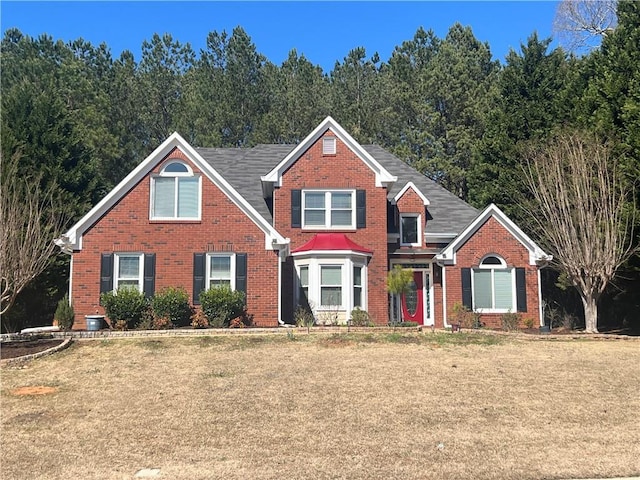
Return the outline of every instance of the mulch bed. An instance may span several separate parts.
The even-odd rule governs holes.
[[[63,343],[65,339],[37,339],[35,340],[16,341],[4,342],[0,345],[0,359],[6,359],[19,357],[40,352],[59,345]]]

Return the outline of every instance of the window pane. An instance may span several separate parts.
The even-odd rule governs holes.
[[[361,286],[362,284],[362,267],[355,266],[357,267],[353,267],[353,271],[354,281],[353,280],[354,285],[358,285]]]
[[[180,162],[173,162],[169,164],[163,169],[163,172],[170,173],[188,173],[189,171],[187,167],[183,164]]]
[[[351,209],[351,197],[352,197],[351,193],[338,193],[334,192],[331,196],[331,207],[338,209]]]
[[[302,266],[304,267],[300,267],[300,284],[303,286],[308,286],[308,267],[306,266]]]
[[[331,211],[331,226],[352,226],[352,210],[346,211]]]
[[[513,309],[512,282],[512,269],[507,269],[505,270],[494,270],[495,298],[495,308],[502,309]]]
[[[305,193],[305,208],[318,208],[325,209],[325,192],[317,192],[315,193]]]
[[[490,270],[473,270],[474,278],[474,286],[473,295],[475,308],[493,308],[492,297],[491,272]]]
[[[210,256],[210,275],[211,279],[225,279],[229,280],[231,277],[231,258],[228,256]]]
[[[325,210],[305,210],[305,225],[320,226],[325,226]]]
[[[119,280],[117,285],[117,289],[120,290],[128,289],[131,290],[138,290],[139,288],[139,282],[136,280]]]
[[[119,268],[118,277],[122,279],[122,278],[131,279],[139,279],[139,272],[140,260],[138,256],[119,256]]]
[[[354,285],[353,294],[353,299],[354,307],[362,307],[362,291],[361,287],[355,286]]]
[[[321,306],[338,306],[342,305],[342,291],[341,287],[321,287]]]
[[[231,283],[230,280],[211,279],[209,283],[209,288],[211,288],[218,287],[216,288],[225,287],[231,287]]]
[[[321,285],[342,285],[341,270],[341,266],[322,266],[321,269]]]
[[[418,217],[411,217],[403,216],[401,219],[401,224],[402,236],[401,243],[406,244],[414,244],[418,242]]]
[[[154,186],[153,217],[159,217],[166,218],[175,216],[174,210],[175,192],[175,178],[168,178],[156,177],[153,179]]]
[[[198,199],[199,183],[199,179],[196,177],[190,177],[186,178],[178,178],[178,185],[179,192],[178,201],[178,217],[185,218],[197,218],[198,214],[199,198]]]

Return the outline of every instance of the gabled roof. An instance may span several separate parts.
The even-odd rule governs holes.
[[[478,216],[479,211],[464,201],[380,146],[376,145],[364,145],[365,149],[385,168],[397,177],[397,182],[388,188],[388,199],[392,202],[394,198],[408,182],[412,182],[429,200],[430,204],[427,208],[427,232],[426,237],[436,238],[439,243],[441,238],[449,241],[459,233],[472,221]]]
[[[533,241],[513,222],[494,204],[491,204],[466,227],[441,253],[436,256],[437,260],[448,265],[452,265],[456,263],[456,253],[486,222],[489,218],[493,217],[515,238],[529,251],[529,263],[532,265],[543,265],[551,261],[553,257],[545,252]]]
[[[63,235],[54,241],[62,250],[68,253],[82,248],[82,235],[113,207],[119,201],[148,174],[175,148],[179,149],[237,206],[265,233],[265,249],[276,249],[288,244],[288,239],[283,238],[261,214],[208,162],[175,131],[95,206]]]
[[[369,256],[373,254],[373,251],[361,246],[350,239],[345,234],[335,233],[318,233],[312,237],[309,241],[292,251],[292,255],[307,254],[313,252],[347,252],[363,254]]]
[[[411,189],[420,197],[423,202],[424,206],[429,206],[431,204],[427,198],[413,182],[409,180],[404,186],[397,194],[393,197],[394,203],[397,203],[402,196],[404,195],[407,190]]]
[[[334,135],[351,149],[375,174],[375,178],[376,186],[381,187],[390,185],[396,181],[396,177],[391,174],[335,121],[332,117],[328,116],[274,168],[260,179],[264,182],[268,182],[280,188],[282,181],[282,176],[287,169],[313,144],[329,129]]]

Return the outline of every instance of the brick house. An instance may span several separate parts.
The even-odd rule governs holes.
[[[101,293],[125,287],[136,288],[148,295],[167,286],[183,286],[195,305],[201,290],[222,284],[245,292],[247,308],[257,326],[276,326],[292,322],[296,305],[308,305],[319,320],[331,318],[344,323],[356,306],[368,311],[376,325],[401,317],[424,325],[449,326],[451,308],[459,302],[482,314],[482,321],[488,326],[499,326],[500,315],[511,310],[542,324],[539,270],[551,259],[493,204],[480,212],[378,146],[360,145],[329,116],[298,145],[259,145],[250,149],[194,148],[175,132],[55,243],[72,257],[69,287],[76,314],[75,328],[85,328],[84,316],[103,312],[98,300]],[[386,289],[387,272],[396,265],[412,269],[414,280],[410,293],[391,299]]]

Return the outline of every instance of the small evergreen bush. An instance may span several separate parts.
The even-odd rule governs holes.
[[[70,304],[68,295],[66,295],[58,302],[54,317],[56,321],[58,326],[63,330],[70,330],[73,325],[75,317],[74,309],[72,304]]]
[[[112,292],[103,293],[100,298],[106,314],[112,325],[119,329],[130,329],[134,328],[140,323],[149,307],[149,304],[143,293],[135,289],[129,288],[125,288]]]
[[[244,293],[240,291],[233,291],[226,286],[212,288],[201,292],[199,298],[202,309],[208,319],[210,326],[217,328],[228,327],[231,321],[242,314],[244,310],[245,302]]]
[[[189,303],[189,297],[185,289],[181,287],[168,287],[155,294],[151,301],[151,307],[156,318],[165,318],[170,320],[173,326],[180,327],[189,325],[193,310]]]

